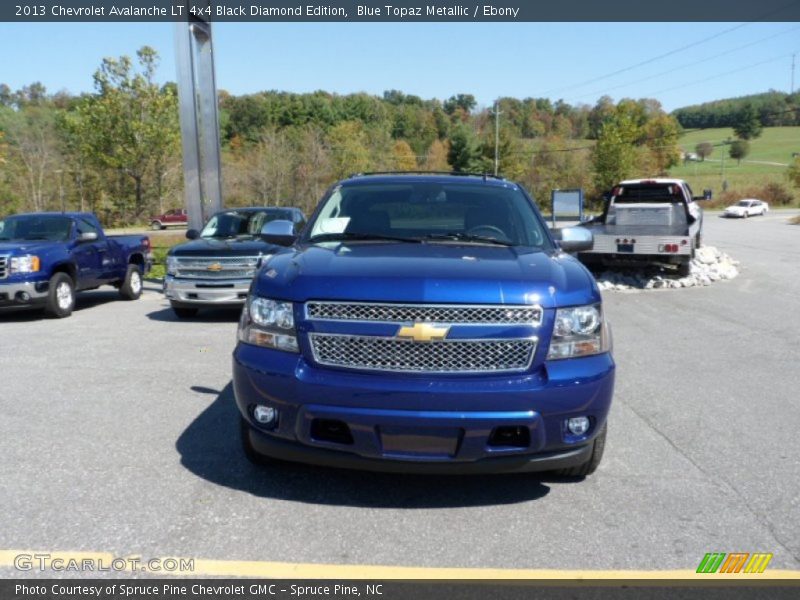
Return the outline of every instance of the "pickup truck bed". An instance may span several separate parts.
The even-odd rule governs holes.
[[[634,180],[623,182],[616,188],[602,216],[583,224],[594,235],[594,245],[591,251],[580,254],[581,260],[590,265],[669,265],[677,268],[681,275],[688,274],[694,253],[701,242],[702,212],[693,202],[690,189],[681,180]]]

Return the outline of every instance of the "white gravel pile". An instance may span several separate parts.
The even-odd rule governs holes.
[[[665,268],[654,268],[646,270],[631,270],[627,272],[611,271],[604,271],[595,275],[600,290],[625,291],[648,289],[671,288],[684,288],[706,286],[718,281],[733,279],[739,274],[739,262],[712,246],[703,246],[696,251],[696,255],[691,264],[691,274],[686,277],[678,277],[676,273]]]

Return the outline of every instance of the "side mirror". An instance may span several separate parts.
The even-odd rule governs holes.
[[[260,233],[261,237],[265,242],[281,246],[290,246],[295,242],[296,238],[294,231],[294,225],[291,221],[285,220],[273,220],[265,224],[262,228]]]
[[[98,234],[95,232],[85,232],[78,235],[77,241],[82,243],[85,242],[92,242],[98,240]]]
[[[577,226],[578,227],[569,227],[557,230],[558,234],[555,236],[562,251],[570,253],[592,250],[594,243],[592,232],[585,228]]]
[[[704,189],[703,191],[703,195],[701,196],[695,196],[694,195],[693,200],[698,201],[711,200],[713,197],[713,191],[710,189]]]
[[[200,233],[198,230],[194,229],[188,229],[185,234],[185,237],[190,240],[192,240],[196,239],[200,237]]]

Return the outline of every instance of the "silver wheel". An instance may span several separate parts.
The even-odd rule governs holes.
[[[73,302],[73,296],[72,289],[69,283],[65,281],[61,281],[56,288],[56,297],[58,306],[61,310],[65,310],[69,309]]]
[[[131,273],[130,282],[130,288],[133,293],[138,295],[141,291],[142,287],[142,283],[141,276],[138,270]]]

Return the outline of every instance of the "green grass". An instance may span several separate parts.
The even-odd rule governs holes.
[[[727,182],[727,191],[734,192],[760,188],[770,183],[777,183],[789,188],[785,175],[787,167],[792,162],[792,152],[800,152],[800,127],[766,127],[759,138],[750,141],[750,154],[739,164],[728,156],[729,147],[725,146],[716,146],[712,154],[704,161],[682,163],[669,171],[671,176],[685,179],[698,195],[702,189],[712,189],[717,197],[723,190],[723,181]],[[691,131],[680,138],[679,145],[684,152],[694,152],[697,144],[703,142],[718,144],[729,138],[736,139],[731,128],[719,128],[700,131]],[[724,155],[724,175],[722,159]]]
[[[166,256],[169,249],[177,244],[187,241],[183,232],[179,232],[174,235],[168,234],[156,235],[150,236],[153,256],[153,265],[147,279],[161,280],[166,276]]]
[[[763,165],[757,164],[752,161],[763,161],[779,163],[787,166],[792,160],[792,152],[800,152],[800,126],[792,127],[774,127],[764,128],[760,137],[750,141],[750,153],[742,163],[742,169],[751,172],[768,172],[782,167],[775,165]],[[719,128],[700,131],[690,131],[680,138],[679,144],[685,152],[695,152],[695,148],[698,143],[707,142],[718,145],[728,138],[735,139],[735,135],[731,128]],[[716,160],[718,165],[723,154],[726,158],[726,168],[731,160],[728,156],[728,147],[724,146],[715,147],[709,159]],[[693,164],[689,163],[686,168],[691,171]]]

